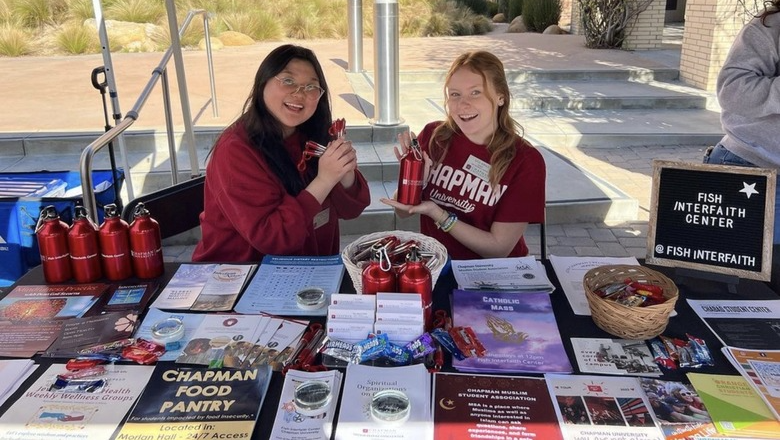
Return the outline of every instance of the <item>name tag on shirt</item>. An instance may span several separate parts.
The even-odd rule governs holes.
[[[325,209],[316,215],[313,219],[313,225],[314,229],[317,229],[322,226],[328,223],[329,221],[329,208],[325,208]]]
[[[472,155],[471,154],[463,166],[464,170],[485,181],[489,180],[488,178],[490,167],[488,163]]]

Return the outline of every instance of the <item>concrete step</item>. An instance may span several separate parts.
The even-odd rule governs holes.
[[[673,83],[656,81],[645,82],[625,81],[539,81],[511,83],[512,110],[556,110],[560,109],[577,110],[640,109],[702,109],[715,104],[716,100],[713,94],[689,87],[677,82]],[[428,96],[431,90],[441,89],[441,83],[431,82],[410,82],[402,85],[405,96]],[[440,97],[439,102],[444,102]]]

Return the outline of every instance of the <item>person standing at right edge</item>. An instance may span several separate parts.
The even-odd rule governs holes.
[[[749,22],[737,35],[717,79],[717,95],[721,110],[721,120],[725,135],[717,145],[708,149],[703,159],[703,163],[780,169],[780,77],[780,0],[767,0],[765,10]],[[780,283],[780,217],[777,210],[780,192],[777,192],[775,203],[774,237],[773,243],[772,285],[776,292]]]
[[[511,96],[502,62],[494,55],[485,51],[466,52],[453,61],[445,80],[446,121],[431,122],[423,128],[418,138],[426,163],[425,187],[420,205],[410,206],[385,198],[380,201],[394,207],[398,215],[420,214],[420,229],[423,234],[433,237],[444,245],[453,260],[527,256],[528,250],[523,235],[529,223],[544,221],[546,169],[542,154],[521,137],[521,129],[509,114]],[[397,157],[408,151],[411,144],[411,134],[402,132],[399,139],[403,152],[396,151]]]

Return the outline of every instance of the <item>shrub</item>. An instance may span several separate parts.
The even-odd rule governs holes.
[[[236,12],[220,14],[219,21],[229,30],[243,33],[257,41],[276,40],[282,36],[282,31],[281,27],[276,19],[268,14],[263,12],[251,11],[252,12]]]
[[[95,17],[92,0],[70,0],[68,10],[68,17],[72,20],[82,22],[88,19]]]
[[[471,10],[475,14],[487,15],[488,11],[488,8],[486,0],[457,0],[456,3]]]
[[[523,11],[523,0],[507,0],[508,6],[507,21],[511,23],[513,19],[521,15]]]
[[[630,1],[624,0],[577,0],[580,8],[586,47],[593,48],[620,48],[626,36],[625,30],[629,23],[633,22],[639,14],[647,9],[653,0],[634,0]]]
[[[11,13],[26,26],[31,27],[40,27],[48,22],[52,22],[53,18],[53,12],[49,0],[16,0],[11,3]]]
[[[0,55],[15,57],[26,55],[32,53],[32,46],[30,42],[30,34],[28,31],[21,27],[6,23],[0,26]]]
[[[492,2],[488,2],[486,3],[488,11],[486,15],[491,18],[495,16],[495,15],[499,13],[499,7],[498,3]]]
[[[97,36],[91,28],[87,27],[80,23],[72,22],[62,27],[57,34],[56,38],[57,46],[62,50],[70,54],[76,54],[95,53],[99,52],[99,44]]]
[[[561,4],[560,0],[523,0],[523,21],[529,31],[534,32],[541,32],[551,25],[557,24],[560,19],[561,11]]]
[[[110,19],[138,23],[155,23],[166,18],[167,12],[164,3],[154,0],[117,0],[109,6],[105,8],[105,18]]]

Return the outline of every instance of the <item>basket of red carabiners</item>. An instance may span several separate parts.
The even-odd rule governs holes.
[[[397,230],[374,233],[362,236],[345,247],[342,253],[342,258],[357,293],[362,293],[362,272],[377,250],[385,261],[389,270],[393,270],[397,273],[403,270],[407,255],[412,247],[416,246],[419,250],[422,258],[430,272],[433,285],[435,284],[448,258],[446,249],[438,240],[419,233]]]

